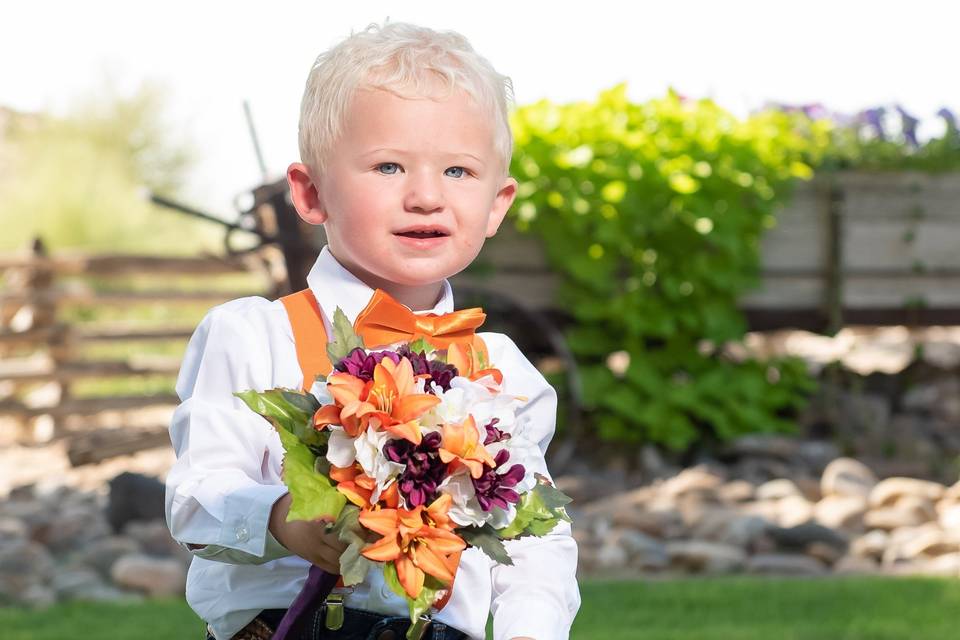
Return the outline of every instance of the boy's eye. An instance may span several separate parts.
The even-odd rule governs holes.
[[[445,170],[445,175],[456,178],[461,178],[466,174],[466,170],[462,167],[458,167],[450,167]]]
[[[380,163],[376,168],[379,172],[383,174],[390,175],[395,174],[399,169],[399,165],[395,163]]]

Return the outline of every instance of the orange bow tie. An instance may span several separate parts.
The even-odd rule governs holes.
[[[365,309],[358,315],[354,327],[356,332],[364,341],[366,347],[371,348],[403,341],[413,341],[422,337],[438,348],[445,349],[452,343],[468,344],[472,341],[475,331],[485,320],[485,313],[479,308],[471,308],[441,315],[431,314],[416,315],[405,305],[398,302],[381,289],[377,289]]]

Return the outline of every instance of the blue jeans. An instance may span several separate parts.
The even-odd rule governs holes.
[[[306,615],[305,625],[294,634],[288,636],[289,640],[404,640],[411,621],[405,616],[389,616],[345,607],[344,623],[339,630],[330,630],[325,628],[325,611],[322,607]],[[434,621],[427,629],[421,640],[466,640],[466,634],[443,623]],[[272,628],[276,628],[282,615],[282,610],[268,610],[258,616]],[[214,640],[208,634],[207,640]]]

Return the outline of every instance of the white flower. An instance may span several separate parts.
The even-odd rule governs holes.
[[[340,467],[350,467],[354,462],[356,458],[356,450],[354,446],[354,439],[345,433],[344,427],[337,425],[329,425],[330,436],[328,442],[328,449],[326,457],[331,464]]]
[[[453,501],[448,513],[449,517],[460,526],[481,526],[491,518],[491,513],[482,510],[476,498],[475,490],[469,473],[466,469],[462,469],[447,478],[439,485],[439,491],[450,495]]]

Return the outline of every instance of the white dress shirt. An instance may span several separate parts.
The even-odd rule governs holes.
[[[182,401],[174,413],[169,432],[178,458],[167,477],[166,516],[173,537],[182,544],[198,546],[188,572],[186,591],[187,603],[207,622],[218,640],[227,640],[265,608],[289,608],[305,581],[310,564],[281,547],[267,529],[272,505],[286,492],[280,474],[283,451],[278,435],[265,420],[248,409],[232,392],[253,389],[302,388],[302,373],[296,355],[291,326],[282,302],[247,296],[213,308],[200,323],[188,345],[175,389]],[[562,521],[549,536],[505,542],[515,565],[501,566],[473,547],[464,551],[450,600],[434,618],[467,633],[471,639],[484,639],[488,611],[494,616],[494,640],[525,636],[541,640],[565,640],[581,601],[576,580],[577,548],[568,523]],[[555,432],[556,392],[506,335],[480,332],[488,348],[491,362],[504,373],[504,392],[530,398],[517,414],[530,416],[529,438],[539,443],[540,455],[530,470],[549,475],[542,456]],[[334,310],[339,306],[352,323],[369,301],[374,291],[350,273],[324,248],[306,279],[317,299],[329,334]],[[386,585],[381,571],[374,568],[345,600],[345,606],[394,615],[407,615],[407,604]],[[431,312],[446,313],[454,309],[451,286],[444,280],[442,297]]]

